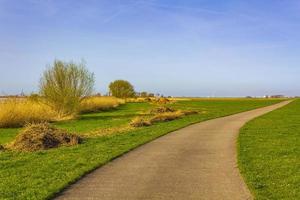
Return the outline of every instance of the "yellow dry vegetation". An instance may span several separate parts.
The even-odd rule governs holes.
[[[118,107],[121,104],[125,103],[124,100],[119,99],[115,97],[100,97],[94,96],[96,97],[90,97],[83,99],[80,105],[80,112],[83,113],[96,112],[110,109]]]
[[[139,127],[150,126],[152,125],[150,121],[142,117],[137,117],[133,119],[132,120],[130,123],[131,126],[134,127]]]
[[[171,121],[179,118],[185,115],[183,114],[185,113],[183,113],[179,111],[174,111],[176,112],[166,112],[157,114],[153,117],[150,120],[151,123],[160,122]]]
[[[123,125],[121,126],[106,128],[104,128],[93,131],[88,132],[83,134],[83,136],[88,137],[93,137],[106,136],[115,134],[119,134],[127,132],[134,129],[134,127],[127,125]]]
[[[139,98],[126,98],[126,102],[129,103],[140,103],[152,101],[152,99],[147,97],[146,98],[142,97],[137,97]]]
[[[57,116],[57,113],[49,106],[41,102],[37,101],[33,101],[29,99],[12,98],[8,98],[8,99],[1,101],[0,102],[0,128],[7,127],[18,127],[23,126],[28,123],[48,122],[56,120]]]
[[[49,105],[44,100],[37,98],[36,99],[30,98],[8,98],[0,101],[0,128],[17,127],[21,127],[29,123],[49,122],[65,120],[73,119],[77,115],[62,116]],[[83,100],[80,105],[79,111],[85,113],[92,112],[96,112],[113,108],[125,103],[124,100],[113,97],[88,97]]]

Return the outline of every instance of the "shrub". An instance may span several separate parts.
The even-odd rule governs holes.
[[[57,116],[57,113],[49,106],[39,101],[33,101],[26,99],[9,98],[9,99],[0,102],[0,126],[1,128],[8,127],[20,127],[28,123],[40,122],[51,121],[55,120]]]
[[[131,126],[136,127],[150,126],[151,124],[151,122],[141,117],[137,117],[133,119],[130,124]]]
[[[150,119],[151,124],[152,123],[159,122],[171,121],[179,118],[183,116],[184,114],[180,112],[164,112],[166,113],[161,113],[156,115]]]
[[[82,100],[80,104],[80,112],[85,113],[92,112],[96,112],[111,109],[116,107],[120,105],[120,101],[117,98],[113,97],[90,97]]]
[[[79,144],[81,142],[81,138],[79,136],[70,134],[62,130],[53,127],[46,123],[41,123],[37,124],[30,124],[25,127],[19,134],[16,138],[12,143],[8,145],[8,148],[11,149],[21,151],[33,151],[44,150],[57,147],[64,145],[68,146],[75,145]]]
[[[109,84],[109,90],[111,95],[116,97],[119,98],[127,98],[134,97],[135,95],[134,87],[128,81],[124,80],[117,80]]]
[[[94,84],[94,74],[89,72],[86,68],[84,63],[76,64],[72,62],[64,62],[57,60],[55,60],[53,65],[47,70],[44,73],[40,83],[40,92],[43,97],[45,97],[50,106],[58,112],[60,116],[64,117],[70,115],[76,115],[79,109],[81,100],[88,96],[92,93]]]

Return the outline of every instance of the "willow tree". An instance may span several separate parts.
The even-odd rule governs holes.
[[[64,62],[59,60],[55,60],[52,66],[49,66],[47,70],[44,72],[40,82],[40,93],[46,100],[60,115],[62,117],[70,115],[74,115],[78,112],[81,100],[87,96],[91,95],[93,91],[94,85],[94,74],[88,71],[86,67],[84,62],[77,63],[71,62]]]

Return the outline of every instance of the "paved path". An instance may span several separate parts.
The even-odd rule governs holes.
[[[286,101],[275,105],[200,123],[187,127],[164,136],[140,147],[111,162],[89,174],[62,193],[57,199],[70,199],[91,200],[95,199],[104,200],[145,200],[149,199],[162,200],[188,200],[192,199],[199,200],[246,200],[252,198],[240,175],[237,167],[236,140],[240,128],[248,121],[256,117],[283,106],[290,102]]]

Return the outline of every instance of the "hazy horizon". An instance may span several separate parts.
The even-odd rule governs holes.
[[[54,0],[26,0],[22,1],[10,0],[0,0],[0,95],[5,94],[29,93],[37,91],[40,77],[47,65],[53,63],[54,59],[79,62],[84,59],[89,70],[95,73],[96,80],[95,91],[105,94],[109,83],[117,79],[124,79],[130,81],[137,91],[145,91],[174,96],[259,96],[280,94],[291,96],[300,95],[299,67],[300,59],[300,2],[296,0],[285,1],[273,0],[260,1],[256,0],[243,2],[235,0],[224,1],[204,0],[188,0],[184,1],[168,0],[102,0],[98,1],[88,0],[83,2],[67,0],[62,1]]]

